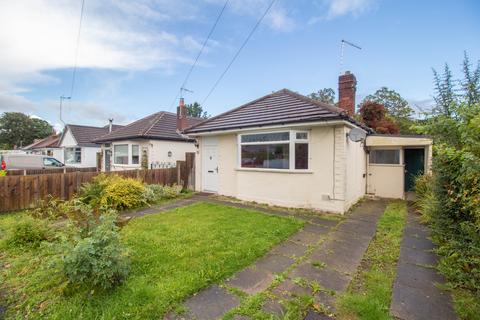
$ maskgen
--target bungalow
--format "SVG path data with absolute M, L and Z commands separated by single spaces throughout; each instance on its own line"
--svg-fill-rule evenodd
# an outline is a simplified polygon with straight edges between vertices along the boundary
M 197 138 L 198 146 L 196 161 L 196 190 L 216 193 L 244 200 L 283 206 L 309 208 L 339 213 L 343 213 L 366 194 L 370 194 L 383 197 L 402 198 L 411 187 L 412 176 L 425 172 L 429 169 L 432 141 L 426 137 L 386 136 L 375 135 L 371 129 L 354 120 L 356 81 L 354 74 L 347 72 L 339 77 L 339 107 L 317 101 L 286 89 L 272 93 L 188 128 L 184 133 Z
M 94 139 L 98 138 L 110 132 L 112 132 L 122 127 L 119 125 L 113 125 L 111 120 L 109 125 L 101 127 L 79 125 L 67 124 L 64 129 L 60 138 L 58 145 L 62 150 L 60 161 L 64 162 L 67 166 L 78 167 L 97 167 L 97 153 L 101 153 L 101 144 L 94 142 Z
M 60 134 L 54 134 L 43 139 L 36 140 L 31 144 L 27 146 L 22 149 L 24 151 L 28 154 L 38 154 L 50 156 L 55 158 L 59 160 L 63 159 L 63 151 L 58 145 L 60 138 Z
M 185 153 L 196 151 L 195 144 L 195 140 L 181 133 L 182 129 L 201 123 L 205 119 L 186 116 L 186 111 L 183 99 L 180 99 L 180 105 L 177 109 L 177 114 L 164 111 L 157 112 L 134 122 L 110 133 L 95 139 L 95 143 L 102 143 L 102 153 L 103 157 L 102 166 L 102 171 L 110 171 L 125 170 L 145 168 L 152 168 L 175 167 L 178 160 L 185 160 Z

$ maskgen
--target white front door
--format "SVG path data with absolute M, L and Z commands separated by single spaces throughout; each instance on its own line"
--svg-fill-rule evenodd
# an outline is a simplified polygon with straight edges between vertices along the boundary
M 204 150 L 204 191 L 218 192 L 218 149 L 217 145 L 205 145 Z

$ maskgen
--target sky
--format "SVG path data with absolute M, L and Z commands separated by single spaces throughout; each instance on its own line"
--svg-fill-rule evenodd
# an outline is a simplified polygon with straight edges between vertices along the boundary
M 174 100 L 185 77 L 225 2 L 221 0 L 86 0 L 77 51 L 77 41 L 82 0 L 0 0 L 0 112 L 17 111 L 48 120 L 58 131 L 62 126 L 59 116 L 59 96 L 72 96 L 63 102 L 63 120 L 68 123 L 91 125 L 105 125 L 111 117 L 117 124 L 125 124 L 158 111 L 174 111 L 179 99 Z M 209 114 L 215 115 L 280 89 L 287 88 L 305 94 L 327 87 L 337 89 L 338 75 L 348 69 L 357 76 L 357 101 L 383 86 L 396 90 L 413 105 L 426 110 L 432 105 L 433 86 L 432 67 L 440 71 L 447 62 L 456 76 L 460 76 L 462 57 L 466 50 L 474 63 L 480 59 L 480 2 L 475 0 L 426 0 L 418 1 L 366 0 L 277 0 L 222 80 L 203 106 Z M 202 102 L 272 0 L 230 0 L 185 87 L 194 92 L 184 93 L 186 103 Z M 363 49 L 345 47 L 342 68 L 340 64 L 340 44 L 342 39 L 355 43 Z M 72 72 L 76 60 L 77 70 L 72 91 Z

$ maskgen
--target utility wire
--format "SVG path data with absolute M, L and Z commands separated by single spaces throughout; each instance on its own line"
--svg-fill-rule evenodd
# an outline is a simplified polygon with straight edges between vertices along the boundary
M 176 101 L 182 90 L 186 85 L 192 72 L 205 48 L 219 21 L 224 12 L 229 0 L 226 0 L 213 25 L 209 32 L 207 37 L 204 42 L 201 48 L 189 70 L 182 84 L 170 106 L 170 110 L 172 108 Z
M 246 45 L 256 30 L 267 14 L 273 5 L 276 1 L 277 0 L 272 0 L 269 5 L 266 9 L 265 11 L 254 26 L 253 28 L 234 56 L 220 76 L 214 84 L 213 86 L 200 105 L 203 106 L 210 96 L 214 91 L 218 85 L 230 68 L 239 55 L 242 50 Z
M 77 67 L 78 58 L 79 50 L 80 38 L 82 25 L 84 9 L 85 4 L 85 0 L 82 0 L 82 1 L 79 24 L 77 36 L 76 45 L 76 49 L 75 53 L 74 64 L 72 74 L 71 84 L 70 93 L 69 97 L 72 98 L 75 83 Z

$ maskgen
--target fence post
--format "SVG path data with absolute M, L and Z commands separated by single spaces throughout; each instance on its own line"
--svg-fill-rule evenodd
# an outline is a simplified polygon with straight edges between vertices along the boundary
M 187 187 L 188 189 L 195 190 L 195 153 L 193 152 L 188 152 L 190 153 L 186 153 L 186 169 Z

